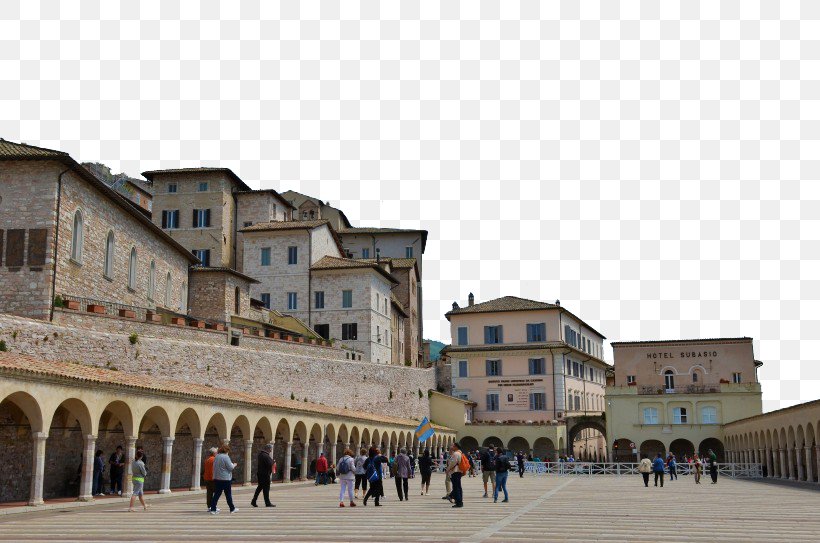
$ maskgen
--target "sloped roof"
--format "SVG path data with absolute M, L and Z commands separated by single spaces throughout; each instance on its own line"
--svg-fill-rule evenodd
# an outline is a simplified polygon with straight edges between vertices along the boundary
M 0 352 L 0 375 L 36 376 L 57 378 L 67 381 L 76 386 L 85 386 L 110 385 L 138 391 L 148 391 L 176 395 L 213 403 L 215 397 L 228 402 L 236 402 L 254 407 L 285 409 L 306 413 L 336 416 L 366 421 L 374 421 L 390 424 L 416 427 L 419 421 L 340 408 L 270 396 L 213 387 L 206 385 L 147 375 L 134 374 L 75 363 L 46 361 L 30 356 L 14 353 Z M 438 426 L 446 431 L 450 429 Z
M 547 342 L 537 342 L 510 344 L 484 344 L 460 346 L 458 345 L 447 345 L 441 350 L 441 354 L 447 355 L 471 352 L 494 352 L 517 351 L 528 351 L 542 349 L 568 349 L 586 360 L 595 360 L 602 364 L 606 367 L 611 368 L 611 364 L 602 359 L 581 350 L 562 341 L 549 341 Z
M 223 273 L 235 276 L 251 283 L 261 283 L 256 279 L 244 274 L 232 268 L 226 267 L 219 267 L 201 266 L 197 265 L 190 268 L 190 272 L 208 272 Z
M 337 232 L 329 221 L 325 219 L 319 219 L 317 220 L 308 220 L 302 221 L 298 220 L 280 221 L 273 221 L 258 223 L 241 229 L 240 232 L 249 232 L 247 233 L 297 230 L 311 230 L 323 226 L 327 226 L 335 242 L 340 254 L 344 254 L 344 250 L 341 241 Z
M 374 263 L 389 263 L 391 267 L 391 270 L 412 269 L 415 271 L 416 281 L 420 280 L 420 278 L 416 258 L 405 258 L 381 257 L 378 259 L 359 259 Z
M 402 304 L 395 294 L 391 293 L 391 302 L 397 307 L 399 311 L 405 318 L 409 317 L 408 313 L 405 311 Z
M 284 198 L 279 192 L 274 189 L 260 189 L 258 190 L 243 190 L 237 191 L 237 195 L 251 195 L 262 194 L 266 193 L 271 194 L 286 206 L 292 209 L 296 209 L 291 202 Z
M 325 256 L 311 266 L 311 270 L 317 271 L 324 270 L 357 269 L 371 269 L 379 273 L 394 284 L 400 283 L 396 278 L 377 264 L 359 259 L 340 258 L 329 256 Z
M 59 151 L 37 147 L 25 144 L 20 144 L 0 139 L 0 160 L 54 160 L 64 164 L 117 205 L 123 209 L 149 230 L 185 256 L 190 263 L 200 263 L 199 259 L 160 228 L 135 204 L 111 188 L 76 161 L 67 153 Z
M 252 189 L 236 174 L 229 168 L 219 167 L 190 167 L 188 168 L 181 168 L 157 170 L 150 170 L 141 173 L 144 177 L 153 183 L 153 177 L 157 175 L 168 174 L 175 174 L 196 173 L 200 172 L 205 173 L 211 173 L 215 172 L 224 173 L 243 191 L 252 191 Z
M 428 231 L 420 229 L 383 228 L 379 227 L 348 227 L 340 231 L 341 235 L 349 234 L 353 235 L 362 234 L 378 235 L 382 234 L 405 233 L 419 233 L 422 238 L 422 253 L 425 253 Z
M 727 337 L 723 338 L 684 339 L 662 340 L 621 341 L 613 342 L 609 344 L 614 347 L 619 346 L 661 345 L 693 344 L 704 343 L 739 343 L 752 341 L 752 337 Z
M 556 309 L 561 307 L 553 304 L 511 296 L 505 296 L 499 298 L 480 303 L 451 310 L 446 315 L 472 313 L 503 312 L 510 311 Z

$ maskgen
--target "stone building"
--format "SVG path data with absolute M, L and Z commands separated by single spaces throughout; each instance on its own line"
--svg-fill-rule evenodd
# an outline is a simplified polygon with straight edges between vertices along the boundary
M 244 261 L 244 235 L 241 229 L 260 223 L 266 223 L 274 221 L 288 221 L 292 219 L 293 206 L 276 191 L 272 189 L 262 189 L 264 190 L 242 191 L 235 193 L 237 201 L 237 219 L 236 223 L 239 230 L 236 234 L 237 244 L 237 269 L 241 272 Z
M 649 455 L 674 453 L 679 456 L 714 450 L 721 462 L 725 461 L 724 426 L 734 421 L 760 414 L 762 410 L 761 389 L 757 376 L 757 368 L 762 364 L 754 359 L 752 338 L 734 338 L 655 341 L 613 342 L 614 370 L 606 389 L 606 427 L 615 460 L 636 461 L 643 452 Z
M 451 324 L 452 343 L 441 352 L 449 358 L 452 374 L 452 395 L 475 403 L 473 424 L 543 425 L 537 429 L 543 445 L 540 452 L 553 458 L 566 447 L 566 453 L 583 452 L 583 458 L 600 459 L 606 456 L 606 442 L 602 439 L 590 440 L 584 429 L 594 429 L 603 436 L 605 429 L 603 420 L 605 375 L 610 366 L 603 361 L 603 335 L 559 304 L 552 304 L 508 296 L 476 304 L 471 293 L 466 308 L 454 303 L 452 310 L 445 315 Z M 521 450 L 534 450 L 532 441 L 521 436 L 513 448 Z
M 190 313 L 200 318 L 223 323 L 227 326 L 233 326 L 233 317 L 251 318 L 250 286 L 258 281 L 230 268 L 220 268 L 196 266 L 191 268 L 190 279 Z
M 0 306 L 4 312 L 42 319 L 50 318 L 55 302 L 72 297 L 116 302 L 120 304 L 153 308 L 162 307 L 175 312 L 186 312 L 188 304 L 188 266 L 198 262 L 191 253 L 153 224 L 145 214 L 63 152 L 0 140 L 0 285 L 4 294 L 0 298 Z
M 327 220 L 336 231 L 352 226 L 344 212 L 317 198 L 311 197 L 292 190 L 289 190 L 282 193 L 282 197 L 291 203 L 293 210 L 292 219 L 305 221 L 320 220 Z
M 419 358 L 418 346 L 420 342 L 420 332 L 418 287 L 420 280 L 416 258 L 380 258 L 378 259 L 363 259 L 369 262 L 378 263 L 383 266 L 389 266 L 390 272 L 400 283 L 394 287 L 393 292 L 407 316 L 404 328 L 404 336 L 402 342 L 404 346 L 401 363 L 409 362 L 416 367 L 422 367 L 426 365 L 423 355 Z
M 408 315 L 404 310 L 400 301 L 396 298 L 395 294 L 391 294 L 391 364 L 399 364 L 412 365 L 411 360 L 406 358 L 405 347 L 405 328 Z

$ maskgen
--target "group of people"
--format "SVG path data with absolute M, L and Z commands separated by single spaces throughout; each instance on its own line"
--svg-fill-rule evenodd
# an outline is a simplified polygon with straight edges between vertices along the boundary
M 650 474 L 654 474 L 654 486 L 658 487 L 658 482 L 660 482 L 660 487 L 664 487 L 664 475 L 668 471 L 670 481 L 678 479 L 678 464 L 676 455 L 670 453 L 665 460 L 662 453 L 659 452 L 653 460 L 649 460 L 647 453 L 642 453 L 638 469 L 642 476 L 645 486 L 648 487 L 649 483 Z M 695 484 L 700 484 L 701 476 L 703 472 L 703 463 L 698 454 L 694 454 L 692 457 L 686 456 L 684 463 L 689 465 L 694 476 L 694 480 Z M 713 484 L 717 483 L 718 474 L 717 463 L 717 457 L 713 450 L 709 449 L 707 455 L 708 469 Z

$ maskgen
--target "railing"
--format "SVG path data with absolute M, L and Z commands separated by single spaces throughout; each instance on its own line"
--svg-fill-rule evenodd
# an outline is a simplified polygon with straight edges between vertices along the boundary
M 689 385 L 672 388 L 667 388 L 662 385 L 643 385 L 639 387 L 638 394 L 643 395 L 676 394 L 693 394 L 716 393 L 720 393 L 721 389 L 720 385 L 711 384 L 713 385 Z
M 639 463 L 607 463 L 585 462 L 535 462 L 525 461 L 524 466 L 524 473 L 537 475 L 548 474 L 553 474 L 561 476 L 580 475 L 590 476 L 595 475 L 638 475 Z M 741 478 L 752 479 L 762 478 L 762 464 L 756 463 L 719 463 L 718 468 L 718 475 L 735 479 Z M 678 463 L 676 469 L 676 473 L 683 476 L 692 475 L 695 470 L 694 464 L 684 463 Z M 446 461 L 434 460 L 434 470 L 440 472 L 445 471 Z M 709 469 L 707 464 L 702 464 L 702 474 L 708 477 Z M 512 459 L 511 463 L 514 472 L 518 470 L 518 462 Z M 480 461 L 475 461 L 476 472 L 481 472 Z

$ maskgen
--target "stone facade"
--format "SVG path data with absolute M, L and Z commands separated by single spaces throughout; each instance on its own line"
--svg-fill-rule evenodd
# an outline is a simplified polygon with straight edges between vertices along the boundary
M 163 211 L 179 211 L 178 228 L 164 228 L 167 233 L 189 250 L 210 250 L 210 266 L 219 267 L 235 267 L 235 223 L 236 203 L 232 194 L 234 184 L 226 171 L 205 171 L 169 172 L 154 172 L 150 175 L 155 186 L 152 219 L 157 226 L 162 226 Z M 194 227 L 193 213 L 195 209 L 210 210 L 210 227 Z M 199 191 L 200 183 L 208 183 L 207 190 Z M 169 186 L 176 187 L 176 192 L 169 192 Z
M 190 275 L 190 297 L 191 303 L 190 314 L 195 317 L 215 320 L 230 324 L 232 315 L 243 317 L 248 317 L 250 312 L 250 286 L 252 281 L 228 270 L 192 268 Z
M 264 222 L 289 220 L 291 207 L 275 191 L 267 190 L 237 192 L 237 227 L 239 231 L 244 227 L 254 224 Z M 244 264 L 244 234 L 240 231 L 237 234 L 237 269 L 241 271 Z
M 391 298 L 391 335 L 390 339 L 391 343 L 391 363 L 396 364 L 404 364 L 406 359 L 405 356 L 405 328 L 406 316 L 403 312 L 401 305 L 395 298 Z
M 419 323 L 419 299 L 417 290 L 418 284 L 418 273 L 417 266 L 400 266 L 393 265 L 390 272 L 400 283 L 393 289 L 393 293 L 401 303 L 407 315 L 405 321 L 402 341 L 403 345 L 402 363 L 409 361 L 419 367 L 423 366 L 424 359 L 419 349 L 421 343 Z
M 329 349 L 291 343 L 290 349 L 266 351 L 246 347 L 243 339 L 239 347 L 187 341 L 171 337 L 140 336 L 134 345 L 129 342 L 129 333 L 110 333 L 53 324 L 0 314 L 0 337 L 12 352 L 24 353 L 47 360 L 76 361 L 129 373 L 151 375 L 284 398 L 293 397 L 327 405 L 419 419 L 430 414 L 426 391 L 435 387 L 435 371 L 333 359 L 319 355 L 306 355 L 306 349 L 325 353 Z M 185 334 L 217 333 L 186 330 Z

